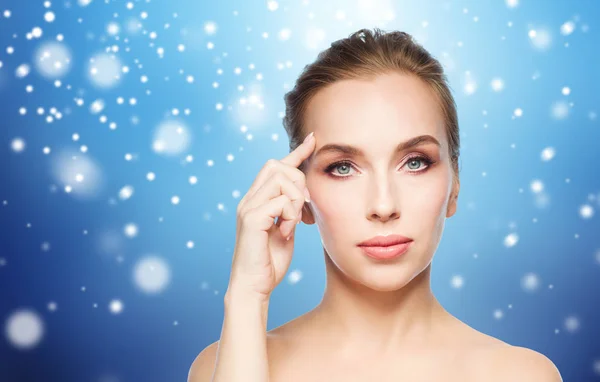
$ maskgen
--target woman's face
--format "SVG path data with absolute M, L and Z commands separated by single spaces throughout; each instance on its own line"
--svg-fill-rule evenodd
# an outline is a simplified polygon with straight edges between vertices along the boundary
M 375 80 L 343 80 L 319 91 L 310 101 L 305 116 L 306 131 L 315 131 L 316 147 L 306 164 L 305 174 L 311 197 L 310 211 L 304 210 L 303 221 L 309 224 L 316 223 L 325 249 L 332 262 L 348 277 L 375 290 L 388 291 L 399 289 L 408 283 L 429 265 L 440 241 L 446 218 L 455 214 L 459 184 L 454 182 L 444 122 L 435 94 L 418 78 L 395 73 L 378 76 Z M 406 253 L 392 260 L 375 260 L 365 255 L 357 244 L 378 235 L 400 234 L 414 240 Z M 434 137 L 415 146 L 396 152 L 397 145 L 423 135 Z M 324 146 L 333 144 L 351 146 L 358 152 L 349 153 L 334 149 L 320 151 Z

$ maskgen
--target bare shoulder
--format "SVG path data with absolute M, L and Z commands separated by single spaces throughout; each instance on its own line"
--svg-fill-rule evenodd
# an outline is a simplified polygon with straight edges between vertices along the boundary
M 541 353 L 531 349 L 504 343 L 499 345 L 490 346 L 487 350 L 479 353 L 478 357 L 482 357 L 480 365 L 484 366 L 482 369 L 489 381 L 506 381 L 508 380 L 517 382 L 521 381 L 534 382 L 562 382 L 562 378 L 558 369 L 550 359 Z
M 505 375 L 501 380 L 524 381 L 562 382 L 562 378 L 559 371 L 553 362 L 546 356 L 534 350 L 523 347 L 515 346 L 510 346 L 498 349 L 497 353 L 496 364 L 497 375 Z
M 512 345 L 494 337 L 476 330 L 464 323 L 456 321 L 460 324 L 453 332 L 460 333 L 465 345 L 465 354 L 474 380 L 484 380 L 492 382 L 498 381 L 531 382 L 562 382 L 561 374 L 553 362 L 546 356 L 532 349 Z
M 214 373 L 216 357 L 219 344 L 219 340 L 206 347 L 197 355 L 192 364 L 188 373 L 188 382 L 210 382 Z

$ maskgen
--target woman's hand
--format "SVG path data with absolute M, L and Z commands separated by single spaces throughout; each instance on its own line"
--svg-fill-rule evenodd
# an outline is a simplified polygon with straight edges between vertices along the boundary
M 303 143 L 281 160 L 270 159 L 262 168 L 249 190 L 239 203 L 237 209 L 236 243 L 233 257 L 231 275 L 227 293 L 257 296 L 261 299 L 268 300 L 273 289 L 279 284 L 290 265 L 294 247 L 294 234 L 296 226 L 301 221 L 303 204 L 310 201 L 304 173 L 298 169 L 302 162 L 311 155 L 315 147 L 315 139 L 311 132 Z

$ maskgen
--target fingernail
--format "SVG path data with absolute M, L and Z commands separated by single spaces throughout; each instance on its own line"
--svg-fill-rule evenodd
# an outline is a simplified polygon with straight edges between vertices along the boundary
M 308 142 L 313 138 L 314 134 L 314 132 L 312 132 L 306 136 L 303 143 L 307 143 Z
M 307 188 L 305 186 L 304 190 L 305 200 L 308 204 L 310 201 L 310 194 Z

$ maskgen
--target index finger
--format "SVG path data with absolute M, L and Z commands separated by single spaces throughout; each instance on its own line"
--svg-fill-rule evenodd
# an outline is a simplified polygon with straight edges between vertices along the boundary
M 302 164 L 302 162 L 310 156 L 314 150 L 316 141 L 314 136 L 314 132 L 307 135 L 303 143 L 281 160 L 281 162 L 297 168 Z

